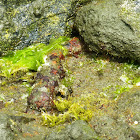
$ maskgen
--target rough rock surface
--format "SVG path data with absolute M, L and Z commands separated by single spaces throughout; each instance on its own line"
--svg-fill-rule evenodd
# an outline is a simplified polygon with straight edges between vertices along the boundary
M 97 135 L 102 138 L 99 140 L 139 140 L 140 131 L 140 126 L 139 122 L 140 116 L 139 105 L 140 99 L 139 86 L 133 91 L 122 93 L 123 92 L 122 88 L 131 83 L 125 83 L 125 80 L 129 79 L 133 81 L 130 82 L 133 83 L 134 79 L 139 76 L 140 69 L 137 69 L 131 65 L 115 62 L 111 62 L 103 60 L 99 60 L 95 61 L 87 56 L 80 55 L 78 58 L 72 57 L 67 57 L 68 69 L 71 68 L 72 74 L 71 76 L 75 79 L 72 87 L 73 91 L 73 96 L 80 96 L 84 94 L 88 96 L 88 94 L 96 92 L 95 96 L 95 102 L 92 104 L 95 105 L 99 112 L 94 112 L 95 116 L 90 123 L 90 127 L 92 127 L 93 132 L 97 133 Z M 69 132 L 78 132 L 74 129 L 80 129 L 77 131 L 82 133 L 72 134 L 65 130 L 63 125 L 50 128 L 46 126 L 42 126 L 42 122 L 39 121 L 40 116 L 36 115 L 32 112 L 24 113 L 27 105 L 26 102 L 27 101 L 26 97 L 30 92 L 25 83 L 11 83 L 9 84 L 5 84 L 5 86 L 0 86 L 0 101 L 1 99 L 6 106 L 2 105 L 0 112 L 2 115 L 2 111 L 10 115 L 14 116 L 14 119 L 12 116 L 12 129 L 18 140 L 44 140 L 46 135 L 46 139 L 48 138 L 52 138 L 50 135 L 51 132 L 55 139 L 54 134 L 61 138 L 66 137 L 65 134 L 78 138 L 81 140 L 79 135 L 85 133 L 84 127 L 80 128 L 84 125 L 79 125 L 79 122 L 69 129 Z M 30 119 L 25 119 L 29 121 L 23 121 L 23 124 L 20 120 L 20 117 L 24 119 L 25 118 L 34 118 L 34 121 L 30 121 Z M 126 76 L 123 82 L 120 78 L 125 73 Z M 104 95 L 106 99 L 110 98 L 113 103 L 111 103 L 108 100 L 104 102 Z M 117 95 L 119 96 L 117 101 L 113 99 Z M 3 119 L 1 124 L 7 121 L 7 119 Z M 8 127 L 5 132 L 11 132 Z M 8 115 L 4 115 L 5 118 Z M 48 73 L 43 73 L 48 75 Z M 63 134 L 62 136 L 58 134 Z M 62 130 L 60 133 L 60 129 Z M 114 92 L 119 91 L 116 93 Z M 64 124 L 67 125 L 67 123 Z
M 50 38 L 57 38 L 61 36 L 67 35 L 71 35 L 73 24 L 74 14 L 76 10 L 79 6 L 91 1 L 92 0 L 62 0 L 47 0 L 49 1 L 43 0 L 22 0 L 20 1 L 14 0 L 2 1 L 4 0 L 0 1 L 0 57 L 3 53 L 3 55 L 9 51 L 12 50 L 18 49 L 22 49 L 34 43 L 49 43 Z
M 90 49 L 91 50 L 97 53 L 106 53 L 118 58 L 130 59 L 136 61 L 140 64 L 140 37 L 139 39 L 140 31 L 139 33 L 140 26 L 139 17 L 138 6 L 137 2 L 132 1 L 118 0 L 113 1 L 111 0 L 105 0 L 101 1 L 93 1 L 93 2 L 82 7 L 78 12 L 76 18 L 75 25 L 80 34 Z
M 116 108 L 108 108 L 106 111 L 107 113 L 103 115 L 99 116 L 96 116 L 91 122 L 92 125 L 96 133 L 99 133 L 99 136 L 102 136 L 104 140 L 113 139 L 118 139 L 124 140 L 129 139 L 136 140 L 140 139 L 140 126 L 139 122 L 140 118 L 140 104 L 139 106 L 140 98 L 140 93 L 139 91 L 140 87 L 134 87 L 136 88 L 132 88 L 129 92 L 124 92 L 118 99 Z
M 63 79 L 67 76 L 64 64 L 65 56 L 64 56 L 63 52 L 55 50 L 54 51 L 54 52 L 50 54 L 47 55 L 45 59 L 46 63 L 38 68 L 37 76 L 36 77 L 35 81 L 36 81 L 34 85 L 33 84 L 33 89 L 31 95 L 28 97 L 27 104 L 28 102 L 27 113 L 29 108 L 40 110 L 40 109 L 44 109 L 48 111 L 50 111 L 55 108 L 55 106 L 53 100 L 54 99 L 58 96 L 67 97 L 72 91 L 70 87 L 71 86 L 67 86 L 61 83 Z M 81 51 L 81 46 L 80 42 L 78 38 L 74 37 L 74 38 L 70 40 L 68 44 L 64 46 L 68 49 L 68 53 L 67 56 L 73 56 L 78 57 L 78 55 Z
M 126 122 L 129 126 L 132 132 L 133 132 L 132 135 L 135 139 L 140 139 L 140 126 L 139 122 L 140 118 L 140 103 L 139 105 L 140 99 L 140 87 L 136 87 L 138 88 L 133 88 L 132 90 L 128 92 L 124 92 L 121 96 L 118 101 L 118 115 L 120 111 L 121 113 L 122 111 L 123 116 L 119 118 L 122 119 L 125 115 L 126 121 Z
M 96 134 L 90 127 L 87 123 L 81 120 L 77 120 L 79 121 L 76 121 L 70 125 L 67 126 L 62 132 L 58 133 L 52 132 L 47 138 L 46 136 L 46 140 L 97 140 L 97 136 Z
M 56 38 L 65 34 L 65 30 L 68 26 L 70 22 L 70 20 L 68 24 L 67 20 L 69 13 L 70 15 L 71 7 L 71 1 L 67 0 L 60 1 L 56 0 L 49 1 L 43 0 L 37 0 L 33 1 L 22 1 L 18 3 L 14 1 L 13 0 L 10 4 L 10 1 L 5 2 L 0 2 L 0 12 L 1 10 L 0 17 L 0 50 L 1 56 L 3 53 L 7 53 L 7 51 L 17 49 L 22 49 L 34 43 L 40 42 L 44 43 L 48 43 L 51 37 L 52 38 Z
M 14 139 L 14 134 L 12 133 L 12 129 L 8 126 L 10 126 L 9 119 L 8 115 L 4 114 L 1 113 L 0 116 L 0 139 L 3 140 L 9 140 Z

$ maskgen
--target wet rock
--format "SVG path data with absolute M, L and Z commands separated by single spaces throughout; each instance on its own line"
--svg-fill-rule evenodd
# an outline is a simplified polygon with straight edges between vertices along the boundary
M 115 117 L 111 117 L 113 116 L 111 115 L 104 114 L 104 115 L 96 117 L 94 119 L 91 124 L 92 124 L 93 127 L 96 133 L 98 133 L 101 138 L 102 136 L 103 140 L 113 139 L 111 140 L 115 139 L 119 140 L 119 139 L 123 140 L 130 139 L 135 140 L 133 139 L 137 140 L 133 137 L 133 133 L 134 133 L 130 128 L 128 124 L 124 122 L 124 118 L 120 119 L 119 117 L 118 121 Z M 117 114 L 116 115 L 117 117 Z
M 123 93 L 119 99 L 118 102 L 118 112 L 122 112 L 123 116 L 125 116 L 126 119 L 125 120 L 129 126 L 132 131 L 133 131 L 133 135 L 134 139 L 140 139 L 140 122 L 139 124 L 140 116 L 140 87 L 134 87 L 133 89 L 128 92 Z
M 97 140 L 98 138 L 97 134 L 93 131 L 87 123 L 81 120 L 79 120 L 72 123 L 72 124 L 67 126 L 64 130 L 60 130 L 62 131 L 58 133 L 56 132 L 52 132 L 48 137 L 47 136 L 45 140 L 67 140 L 65 139 L 70 140 Z
M 34 85 L 30 96 L 28 96 L 27 101 L 28 106 L 27 107 L 27 113 L 29 109 L 30 108 L 36 110 L 41 111 L 42 109 L 46 111 L 51 111 L 55 109 L 56 108 L 54 103 L 53 100 L 58 98 L 57 97 L 57 96 L 61 96 L 63 98 L 67 98 L 70 94 L 71 96 L 72 90 L 70 86 L 70 83 L 64 84 L 62 82 L 66 76 L 68 79 L 66 72 L 65 64 L 64 61 L 66 56 L 63 55 L 63 52 L 62 52 L 55 50 L 53 50 L 55 51 L 45 57 L 45 61 L 46 63 L 39 67 L 38 70 L 35 80 L 36 81 Z M 68 44 L 65 46 L 68 50 L 68 52 L 67 56 L 71 56 L 78 57 L 78 55 L 81 51 L 82 48 L 80 42 L 78 38 L 74 37 L 74 38 L 70 40 Z
M 53 101 L 53 100 L 57 98 L 55 97 L 58 96 L 66 97 L 70 94 L 69 90 L 70 89 L 61 83 L 61 82 L 65 77 L 66 76 L 65 71 L 62 65 L 60 57 L 55 54 L 53 54 L 49 56 L 47 60 L 47 64 L 43 64 L 45 65 L 41 67 L 39 67 L 39 71 L 37 73 L 35 80 L 36 81 L 34 85 L 33 84 L 33 89 L 30 96 L 27 99 L 27 103 L 28 105 L 27 110 L 28 112 L 28 108 L 36 109 L 36 110 L 40 111 L 41 109 L 45 110 L 50 111 L 54 109 L 55 109 L 55 105 Z
M 117 101 L 117 105 L 113 105 L 104 110 L 102 110 L 102 115 L 96 115 L 92 120 L 90 123 L 97 134 L 105 140 L 112 139 L 118 139 L 124 140 L 129 139 L 136 140 L 140 139 L 140 126 L 139 121 L 140 117 L 140 108 L 139 104 L 140 100 L 140 92 L 139 87 L 135 87 L 137 88 L 134 88 L 128 92 L 125 92 L 121 95 L 120 96 Z
M 14 133 L 13 133 L 10 125 L 9 116 L 5 114 L 1 113 L 0 116 L 0 139 L 3 140 L 8 140 L 15 139 Z
M 35 139 L 43 139 L 45 137 L 45 133 L 47 133 L 47 129 L 42 126 L 37 122 L 35 122 L 35 118 L 32 117 L 34 116 L 27 116 L 17 115 L 16 113 L 16 116 L 8 114 L 5 114 L 1 112 L 0 117 L 0 139 L 3 140 L 16 140 Z
M 59 62 L 59 56 L 54 56 L 54 54 L 53 54 L 49 56 L 47 63 L 48 64 L 43 67 L 39 68 L 39 72 L 37 74 L 35 80 L 36 78 L 36 82 L 33 86 L 33 89 L 31 94 L 28 98 L 27 100 L 28 106 L 27 110 L 28 112 L 28 108 L 37 109 L 37 110 L 44 109 L 48 111 L 50 111 L 55 108 L 55 106 L 53 102 L 54 97 L 55 98 L 59 91 L 60 79 L 64 78 L 65 76 L 65 70 L 64 72 L 63 68 Z
M 75 6 L 71 6 L 72 4 L 76 5 L 77 1 L 75 3 L 68 0 L 62 0 L 64 1 L 58 0 L 47 1 L 45 0 L 37 0 L 33 1 L 34 0 L 30 1 L 5 1 L 0 3 L 0 9 L 1 13 L 0 18 L 0 45 L 0 49 L 1 55 L 6 53 L 11 50 L 18 49 L 22 49 L 34 43 L 49 43 L 51 37 L 52 38 L 57 38 L 66 34 L 71 34 L 73 23 L 72 19 L 70 15 L 74 10 Z
M 115 57 L 137 61 L 139 64 L 140 62 L 140 41 L 139 37 L 140 33 L 139 14 L 137 11 L 137 7 L 136 3 L 132 1 L 118 0 L 113 1 L 111 0 L 105 0 L 101 1 L 93 1 L 93 2 L 82 7 L 78 12 L 76 17 L 75 26 L 86 43 L 91 51 L 93 51 L 97 53 L 101 53 L 108 54 Z

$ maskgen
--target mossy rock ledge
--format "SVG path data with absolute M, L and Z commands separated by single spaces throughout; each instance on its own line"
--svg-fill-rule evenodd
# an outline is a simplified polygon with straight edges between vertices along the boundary
M 79 10 L 76 17 L 75 26 L 86 43 L 91 51 L 93 51 L 97 53 L 101 53 L 108 54 L 114 57 L 118 58 L 122 58 L 128 60 L 136 61 L 140 63 L 140 32 L 139 16 L 140 14 L 138 8 L 139 10 L 139 2 L 137 1 L 128 0 L 127 2 L 124 0 L 95 0 L 97 1 L 93 1 L 85 6 L 84 6 Z

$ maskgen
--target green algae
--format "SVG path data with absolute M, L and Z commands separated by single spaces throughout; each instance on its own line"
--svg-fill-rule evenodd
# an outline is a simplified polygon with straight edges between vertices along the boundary
M 41 137 L 45 132 L 48 136 L 51 132 L 60 127 L 63 127 L 69 123 L 66 122 L 70 122 L 76 120 L 76 119 L 72 113 L 67 114 L 70 107 L 73 103 L 78 103 L 82 96 L 83 100 L 86 98 L 87 101 L 82 101 L 82 104 L 85 104 L 85 106 L 77 105 L 86 111 L 87 108 L 93 112 L 93 116 L 89 122 L 90 126 L 99 133 L 100 136 L 104 138 L 105 137 L 115 139 L 113 136 L 119 135 L 119 131 L 120 133 L 119 139 L 125 138 L 123 136 L 124 133 L 128 135 L 131 134 L 125 129 L 124 122 L 127 116 L 123 116 L 124 111 L 125 105 L 131 105 L 133 100 L 129 100 L 132 102 L 127 103 L 128 96 L 131 92 L 118 94 L 119 97 L 115 100 L 108 97 L 113 94 L 117 89 L 121 88 L 121 84 L 123 86 L 123 80 L 118 80 L 122 75 L 126 75 L 128 77 L 128 81 L 132 80 L 133 85 L 133 78 L 137 78 L 136 83 L 139 82 L 138 77 L 138 72 L 135 74 L 139 69 L 132 66 L 126 63 L 121 64 L 116 62 L 107 62 L 102 66 L 101 59 L 95 61 L 90 59 L 86 57 L 82 59 L 83 56 L 79 56 L 79 58 L 75 58 L 71 57 L 70 58 L 66 57 L 67 63 L 69 69 L 70 66 L 70 73 L 74 79 L 73 82 L 74 87 L 71 88 L 75 91 L 73 92 L 74 100 L 69 104 L 68 104 L 70 100 L 63 102 L 62 98 L 58 101 L 57 101 L 59 105 L 56 107 L 60 106 L 59 110 L 52 115 L 48 113 L 44 113 L 45 119 L 49 119 L 44 123 L 47 127 L 42 126 L 41 119 L 38 124 L 37 121 L 34 121 L 35 126 L 34 127 L 33 123 L 30 129 L 26 129 L 24 132 L 32 132 L 29 130 L 37 126 L 39 130 L 43 133 L 39 133 Z M 7 112 L 11 112 L 15 113 L 24 111 L 26 107 L 26 102 L 24 106 L 22 105 L 23 99 L 19 100 L 18 99 L 18 103 L 14 103 L 6 104 Z M 82 71 L 79 78 L 82 80 L 82 77 L 86 77 L 86 73 L 90 77 L 94 77 L 95 83 L 88 83 L 93 80 L 87 79 L 88 85 L 82 81 L 80 87 L 75 86 L 78 84 L 74 81 L 78 81 L 78 75 L 74 75 L 80 71 Z M 122 99 L 121 103 L 124 107 L 118 107 L 122 110 L 118 114 L 116 108 L 118 108 L 115 101 L 117 102 L 125 94 L 126 100 Z M 108 91 L 104 91 L 104 93 L 99 92 L 94 89 L 98 87 L 97 83 L 101 83 L 99 87 L 101 89 L 106 86 L 111 85 Z M 20 96 L 21 94 L 27 93 L 27 91 L 23 91 L 17 92 L 13 91 L 15 97 L 16 94 Z M 99 79 L 97 73 L 98 70 L 102 70 L 103 74 L 102 78 Z M 37 115 L 27 113 L 27 114 L 23 113 L 19 116 L 25 115 L 25 116 L 29 115 L 36 119 Z M 7 93 L 10 93 L 10 87 L 3 87 Z M 138 104 L 134 104 L 137 105 L 133 107 L 133 111 L 138 110 Z M 98 92 L 98 94 L 87 94 L 92 91 L 90 89 L 93 91 Z M 103 82 L 108 80 L 108 76 L 111 82 L 109 84 Z M 89 87 L 85 89 L 84 84 Z M 110 103 L 109 98 L 114 101 Z M 111 74 L 113 73 L 118 73 L 115 75 Z M 93 110 L 95 106 L 97 110 Z M 60 129 L 56 131 L 56 135 Z M 112 89 L 111 86 L 116 87 Z M 50 128 L 49 128 L 51 124 L 51 126 L 55 126 Z M 86 69 L 83 72 L 82 69 Z M 106 73 L 110 73 L 106 76 Z M 113 82 L 112 79 L 116 79 Z M 6 97 L 6 93 L 3 92 Z M 79 113 L 76 113 L 78 117 Z M 116 122 L 116 118 L 119 120 Z M 107 127 L 105 124 L 107 121 Z M 26 124 L 27 128 L 29 124 Z M 134 125 L 135 128 L 138 125 Z M 136 96 L 137 101 L 138 103 L 138 99 Z M 93 84 L 96 86 L 94 88 Z M 63 106 L 64 102 L 66 104 Z M 40 118 L 42 116 L 39 116 L 39 120 Z M 73 65 L 71 64 L 73 61 Z M 92 70 L 92 74 L 90 73 Z M 24 87 L 20 87 L 20 89 L 22 88 Z M 109 133 L 110 131 L 111 129 L 111 133 Z M 9 91 L 6 90 L 9 89 Z M 11 97 L 12 99 L 12 94 Z M 128 114 L 129 116 L 129 111 Z M 131 127 L 133 126 L 128 126 Z M 62 104 L 61 101 L 62 100 Z
M 49 114 L 48 112 L 44 112 L 42 113 L 43 125 L 45 125 L 49 127 L 53 127 L 64 123 L 69 122 L 76 120 L 83 120 L 87 122 L 88 122 L 93 118 L 95 113 L 99 112 L 99 108 L 103 105 L 107 105 L 112 102 L 102 95 L 98 95 L 97 93 L 91 93 L 86 95 L 82 95 L 79 97 L 69 97 L 69 99 L 58 98 L 57 100 L 54 100 L 54 102 L 58 111 L 58 113 Z
M 70 39 L 67 37 L 60 37 L 57 39 L 51 40 L 49 45 L 48 45 L 41 43 L 33 45 L 30 46 L 22 50 L 15 51 L 11 54 L 4 57 L 1 57 L 0 62 L 0 76 L 3 76 L 7 78 L 12 77 L 10 76 L 20 71 L 37 71 L 38 67 L 42 64 L 45 63 L 44 57 L 48 54 L 55 50 L 61 50 L 65 56 L 68 52 L 68 51 L 63 45 Z
M 54 101 L 54 102 L 56 106 L 56 107 L 61 114 L 58 115 L 56 114 L 51 115 L 47 113 L 42 113 L 43 125 L 48 125 L 46 126 L 51 127 L 62 124 L 66 122 L 70 122 L 70 120 L 83 120 L 88 121 L 92 118 L 93 114 L 92 116 L 92 111 L 88 109 L 84 109 L 84 104 L 80 104 L 80 102 L 73 102 L 72 104 L 72 99 L 68 100 L 64 99 L 65 100 L 61 99 L 58 101 Z

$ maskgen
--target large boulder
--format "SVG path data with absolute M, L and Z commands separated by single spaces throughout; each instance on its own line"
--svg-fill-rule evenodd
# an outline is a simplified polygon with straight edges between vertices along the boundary
M 2 12 L 0 18 L 0 37 L 0 48 L 1 54 L 3 53 L 7 53 L 8 50 L 17 49 L 21 49 L 30 45 L 33 43 L 39 42 L 48 43 L 50 39 L 50 38 L 55 37 L 63 36 L 65 34 L 65 30 L 67 22 L 68 15 L 71 7 L 71 1 L 67 0 L 60 1 L 54 0 L 50 1 L 42 0 L 36 0 L 32 2 L 28 2 L 24 3 L 22 2 L 18 4 L 13 3 L 13 5 L 8 4 L 10 3 L 3 4 L 1 1 L 0 5 L 0 9 Z
M 84 40 L 87 45 L 88 45 L 89 49 L 97 53 L 105 53 L 118 58 L 122 58 L 136 61 L 140 64 L 140 31 L 139 33 L 140 26 L 139 9 L 140 9 L 138 1 L 124 0 L 106 0 L 100 1 L 96 0 L 92 2 L 91 3 L 84 6 L 79 10 L 76 17 L 75 26 Z
M 59 0 L 48 0 L 50 1 L 42 0 L 20 0 L 22 1 L 16 0 L 10 0 L 6 1 L 0 0 L 0 56 L 8 53 L 10 51 L 8 50 L 22 49 L 34 43 L 46 43 L 48 44 L 51 38 L 57 38 L 61 36 L 71 35 L 75 13 L 76 9 L 81 5 L 83 5 L 86 3 L 90 2 L 91 0 Z

